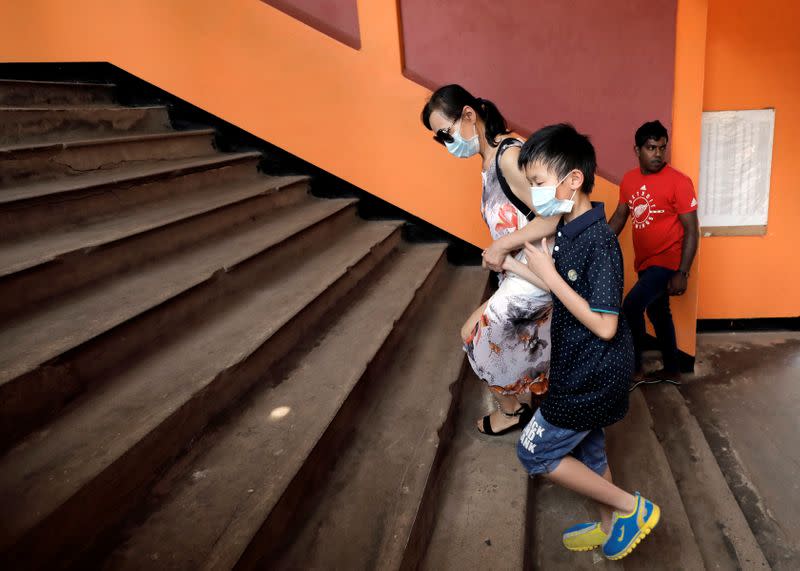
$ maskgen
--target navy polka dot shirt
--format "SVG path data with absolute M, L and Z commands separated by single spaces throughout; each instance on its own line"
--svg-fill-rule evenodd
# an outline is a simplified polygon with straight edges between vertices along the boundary
M 611 341 L 603 341 L 582 324 L 555 296 L 551 329 L 552 349 L 549 392 L 541 406 L 542 415 L 550 423 L 560 427 L 580 431 L 608 426 L 622 419 L 628 410 L 628 391 L 634 368 L 634 355 L 631 334 L 625 319 L 620 314 L 624 282 L 623 259 L 617 238 L 606 222 L 603 204 L 592 202 L 593 208 L 569 223 L 560 222 L 557 232 L 553 256 L 558 273 L 577 293 L 587 301 L 593 311 L 620 315 L 617 333 Z

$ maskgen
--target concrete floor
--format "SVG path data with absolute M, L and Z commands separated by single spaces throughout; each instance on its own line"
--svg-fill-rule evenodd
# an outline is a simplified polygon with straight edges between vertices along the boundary
M 721 468 L 768 560 L 774 569 L 800 569 L 800 447 L 797 442 L 800 431 L 800 333 L 795 332 L 703 334 L 698 337 L 696 374 L 687 378 L 681 390 L 701 426 Z

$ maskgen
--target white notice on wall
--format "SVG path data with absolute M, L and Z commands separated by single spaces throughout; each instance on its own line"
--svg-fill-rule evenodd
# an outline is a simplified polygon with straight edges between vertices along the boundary
M 773 109 L 758 110 L 704 112 L 702 123 L 702 143 L 699 188 L 699 219 L 702 227 L 766 226 L 768 213 L 771 164 L 775 114 Z

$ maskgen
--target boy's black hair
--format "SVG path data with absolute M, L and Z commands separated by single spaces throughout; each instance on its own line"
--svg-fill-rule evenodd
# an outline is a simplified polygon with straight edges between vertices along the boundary
M 653 121 L 647 122 L 640 126 L 635 133 L 635 145 L 637 148 L 641 147 L 650 139 L 657 141 L 663 137 L 668 141 L 669 137 L 667 129 L 657 120 Z
M 455 84 L 451 84 L 438 88 L 426 103 L 421 112 L 421 121 L 428 130 L 432 130 L 430 123 L 430 116 L 433 111 L 437 110 L 450 119 L 455 120 L 460 117 L 465 106 L 472 107 L 485 124 L 485 134 L 488 144 L 494 147 L 498 145 L 496 138 L 501 135 L 510 133 L 504 118 L 496 106 L 489 100 L 475 97 L 462 86 Z
M 524 144 L 519 155 L 518 164 L 521 169 L 534 162 L 540 161 L 556 174 L 560 180 L 573 170 L 580 170 L 584 176 L 584 180 L 581 191 L 589 195 L 593 189 L 597 164 L 595 149 L 587 136 L 578 132 L 571 124 L 563 123 L 544 127 L 535 132 Z

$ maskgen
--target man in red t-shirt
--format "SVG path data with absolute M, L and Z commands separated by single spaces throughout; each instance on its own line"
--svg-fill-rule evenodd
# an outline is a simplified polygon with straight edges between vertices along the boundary
M 697 200 L 691 179 L 666 163 L 668 132 L 658 120 L 643 124 L 635 134 L 635 150 L 640 166 L 626 173 L 620 185 L 620 202 L 608 224 L 618 235 L 631 215 L 635 259 L 634 266 L 639 278 L 624 300 L 623 310 L 633 334 L 636 362 L 637 378 L 642 378 L 642 352 L 646 333 L 644 317 L 645 310 L 654 328 L 663 358 L 663 369 L 649 374 L 651 378 L 677 380 L 680 376 L 675 330 L 669 304 L 669 296 L 679 296 L 685 292 L 690 270 L 698 247 L 699 229 L 697 214 Z

